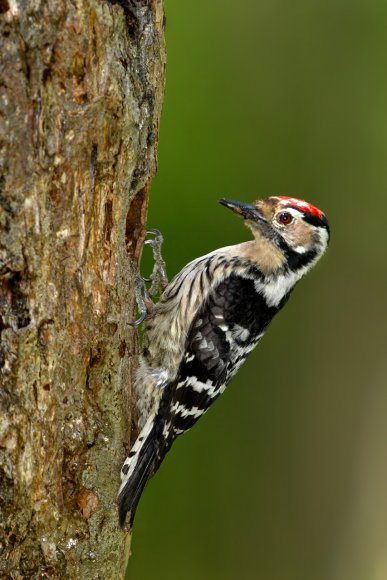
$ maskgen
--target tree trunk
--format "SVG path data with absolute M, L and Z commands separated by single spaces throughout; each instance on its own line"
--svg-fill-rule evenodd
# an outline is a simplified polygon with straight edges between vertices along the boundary
M 164 84 L 163 0 L 0 0 L 0 328 L 1 332 L 0 451 L 0 578 L 57 578 L 108 579 L 123 577 L 131 538 L 119 529 L 115 499 L 121 466 L 129 440 L 131 419 L 131 376 L 137 351 L 136 334 L 126 325 L 134 316 L 133 277 L 128 254 L 137 262 L 144 237 L 149 185 L 156 168 L 156 147 Z

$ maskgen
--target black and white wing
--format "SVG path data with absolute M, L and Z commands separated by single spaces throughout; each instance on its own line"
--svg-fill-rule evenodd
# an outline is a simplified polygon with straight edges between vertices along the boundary
M 195 317 L 188 332 L 185 353 L 174 384 L 170 386 L 170 392 L 165 392 L 164 403 L 160 409 L 160 413 L 165 413 L 163 431 L 167 452 L 176 436 L 191 428 L 208 409 L 214 400 L 220 395 L 245 359 L 248 353 L 255 347 L 278 308 L 269 307 L 261 293 L 257 291 L 254 279 L 232 274 L 213 289 L 208 298 Z
M 163 391 L 156 415 L 150 415 L 122 468 L 122 482 L 119 494 L 119 510 L 121 527 L 125 522 L 126 512 L 131 511 L 130 525 L 132 525 L 140 497 L 148 480 L 157 470 L 176 437 L 191 428 L 224 390 L 248 354 L 259 341 L 279 307 L 269 307 L 254 276 L 249 277 L 232 274 L 213 288 L 206 300 L 195 316 L 187 334 L 184 355 L 175 379 L 163 387 Z

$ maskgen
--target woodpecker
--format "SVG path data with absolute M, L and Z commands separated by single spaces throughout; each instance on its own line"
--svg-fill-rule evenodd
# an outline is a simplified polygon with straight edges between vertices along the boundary
M 148 480 L 157 470 L 177 437 L 190 429 L 223 392 L 248 355 L 259 342 L 276 313 L 284 306 L 297 282 L 323 256 L 329 241 L 329 225 L 324 213 L 309 203 L 292 197 L 274 196 L 250 203 L 221 199 L 220 203 L 242 217 L 253 234 L 254 240 L 216 250 L 191 262 L 167 285 L 158 302 L 146 318 L 145 343 L 135 381 L 138 403 L 140 433 L 123 465 L 121 472 L 121 484 L 118 494 L 120 527 L 125 527 L 126 516 L 129 511 L 131 528 L 141 495 Z

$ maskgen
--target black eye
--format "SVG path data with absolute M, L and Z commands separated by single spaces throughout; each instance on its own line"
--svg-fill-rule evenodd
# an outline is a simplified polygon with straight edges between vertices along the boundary
M 288 212 L 281 212 L 278 216 L 278 218 L 277 218 L 280 223 L 286 225 L 290 224 L 293 220 L 293 216 Z

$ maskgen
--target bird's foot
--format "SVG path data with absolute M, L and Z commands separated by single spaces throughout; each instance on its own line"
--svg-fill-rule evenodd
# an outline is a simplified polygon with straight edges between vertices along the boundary
M 133 272 L 135 281 L 134 288 L 136 301 L 140 316 L 138 319 L 128 325 L 132 327 L 139 327 L 152 310 L 154 305 L 151 297 L 154 297 L 165 289 L 168 283 L 166 272 L 166 265 L 161 253 L 161 248 L 163 241 L 163 237 L 160 231 L 155 229 L 151 229 L 146 232 L 155 236 L 154 238 L 145 240 L 144 245 L 151 245 L 154 260 L 154 264 L 152 272 L 149 278 L 143 278 L 137 268 L 133 268 Z M 151 283 L 148 291 L 146 286 L 147 282 Z

